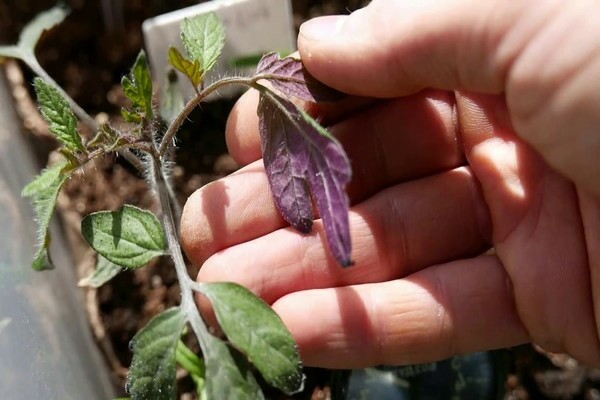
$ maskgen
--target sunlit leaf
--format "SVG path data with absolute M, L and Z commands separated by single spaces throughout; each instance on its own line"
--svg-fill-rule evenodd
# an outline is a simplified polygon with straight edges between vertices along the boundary
M 351 177 L 350 163 L 340 143 L 314 120 L 288 100 L 269 94 L 261 94 L 258 111 L 263 160 L 275 203 L 285 220 L 302 232 L 307 232 L 310 202 L 307 185 L 323 222 L 329 247 L 336 260 L 343 266 L 351 265 L 351 247 L 348 217 L 348 198 L 344 190 Z
M 323 84 L 314 78 L 305 68 L 299 59 L 291 57 L 280 58 L 277 53 L 267 53 L 260 61 L 257 67 L 257 75 L 267 75 L 267 78 L 275 88 L 287 96 L 293 96 L 307 101 L 318 102 L 337 101 L 344 97 L 344 94 Z
M 130 205 L 125 205 L 122 209 L 115 211 L 102 211 L 90 214 L 83 219 L 81 226 L 83 237 L 94 250 L 112 262 L 124 268 L 133 269 L 142 267 L 155 257 L 165 254 L 166 244 L 163 230 L 159 221 L 152 213 Z
M 51 239 L 49 231 L 50 222 L 55 208 L 58 195 L 61 188 L 68 178 L 68 164 L 66 161 L 48 168 L 44 171 L 30 183 L 23 188 L 22 192 L 22 196 L 31 198 L 38 226 L 37 250 L 32 265 L 35 270 L 54 269 L 48 250 Z
M 51 85 L 45 82 L 43 79 L 37 77 L 33 80 L 38 102 L 40 106 L 42 114 L 49 125 L 49 129 L 51 132 L 70 153 L 78 150 L 85 151 L 85 148 L 77 131 L 77 120 L 66 99 Z
M 93 272 L 87 277 L 79 281 L 78 286 L 83 287 L 89 287 L 96 288 L 100 287 L 117 275 L 118 273 L 122 271 L 121 267 L 113 263 L 100 255 L 98 255 L 97 260 L 96 266 Z
M 225 30 L 218 17 L 214 12 L 202 14 L 192 18 L 185 18 L 181 25 L 181 40 L 191 60 L 198 60 L 201 67 L 205 73 L 212 68 L 220 55 L 224 45 L 225 39 Z
M 132 102 L 132 111 L 127 111 L 122 115 L 129 117 L 131 121 L 135 119 L 130 115 L 138 114 L 148 120 L 153 120 L 152 97 L 153 91 L 151 75 L 145 53 L 142 49 L 138 55 L 134 64 L 130 72 L 129 76 L 123 76 L 121 83 L 124 95 Z
M 206 348 L 204 350 L 204 356 L 206 367 L 206 394 L 208 399 L 239 400 L 244 400 L 248 399 L 257 400 L 263 400 L 264 396 L 261 389 L 253 375 L 251 369 L 246 360 L 236 351 L 219 339 L 209 334 L 205 339 Z
M 168 60 L 170 65 L 185 75 L 190 81 L 195 88 L 201 83 L 204 73 L 200 64 L 200 60 L 197 59 L 193 61 L 191 61 L 186 58 L 174 47 L 170 47 L 168 54 Z
M 122 109 L 121 110 L 121 114 L 123 118 L 126 122 L 135 123 L 139 124 L 142 120 L 142 118 L 140 114 L 129 110 L 124 108 Z
M 303 378 L 298 350 L 292 337 L 277 314 L 265 303 L 246 288 L 234 283 L 205 283 L 200 286 L 200 291 L 211 300 L 219 324 L 227 336 L 228 340 L 247 357 L 250 362 L 255 366 L 267 383 L 289 394 L 295 393 L 302 388 Z
M 167 310 L 154 317 L 144 328 L 137 333 L 130 343 L 130 347 L 133 352 L 133 358 L 127 378 L 126 389 L 132 400 L 174 400 L 176 396 L 176 349 L 181 333 L 186 321 L 184 312 L 180 308 L 176 307 Z

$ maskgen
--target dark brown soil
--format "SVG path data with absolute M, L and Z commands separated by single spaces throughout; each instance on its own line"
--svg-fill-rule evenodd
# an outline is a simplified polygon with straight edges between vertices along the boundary
M 123 98 L 118 83 L 127 71 L 142 45 L 141 22 L 148 17 L 196 3 L 190 0 L 134 0 L 122 1 L 100 0 L 96 1 L 70 0 L 72 14 L 64 23 L 44 36 L 37 53 L 42 64 L 79 104 L 93 115 L 104 113 L 111 119 L 117 118 Z M 99 290 L 86 290 L 86 304 L 94 333 L 113 371 L 115 387 L 122 391 L 124 373 L 131 360 L 128 344 L 133 335 L 155 314 L 178 303 L 179 291 L 172 265 L 163 260 L 135 272 L 123 272 Z M 80 178 L 69 182 L 59 202 L 78 262 L 78 273 L 84 275 L 89 271 L 90 255 L 81 242 L 78 230 L 80 218 L 92 211 L 117 208 L 123 203 L 135 204 L 149 208 L 155 207 L 146 190 L 144 181 L 127 164 L 107 159 L 99 161 L 85 169 Z M 509 374 L 505 382 L 504 399 L 600 399 L 599 371 L 588 370 L 566 356 L 546 354 L 527 345 L 511 350 L 505 366 Z M 180 150 L 173 175 L 179 197 L 182 202 L 198 187 L 235 169 L 235 163 L 228 157 L 223 136 L 224 122 L 233 101 L 220 101 L 203 107 L 203 111 L 194 113 L 180 135 Z M 22 26 L 40 11 L 53 6 L 55 0 L 6 0 L 0 3 L 0 44 L 15 42 Z M 336 13 L 347 13 L 360 7 L 364 0 L 293 1 L 296 25 L 313 16 Z M 27 125 L 40 135 L 31 138 L 40 150 L 40 164 L 46 161 L 53 142 L 46 137 L 35 110 L 20 94 L 16 99 Z M 331 375 L 327 370 L 309 370 L 307 390 L 296 398 L 328 398 Z M 191 399 L 192 384 L 182 374 L 181 399 Z M 112 13 L 103 14 L 102 4 L 115 6 Z M 32 81 L 32 75 L 24 68 L 25 83 Z M 190 275 L 198 271 L 190 265 Z M 275 393 L 271 398 L 283 398 Z M 16 78 L 12 84 L 21 85 Z

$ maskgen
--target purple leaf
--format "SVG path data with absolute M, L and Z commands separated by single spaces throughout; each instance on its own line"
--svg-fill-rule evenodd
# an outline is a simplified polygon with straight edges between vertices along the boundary
M 257 69 L 257 75 L 266 75 L 264 79 L 269 80 L 274 87 L 288 97 L 293 96 L 306 101 L 315 102 L 331 102 L 341 100 L 345 95 L 338 91 L 325 85 L 309 74 L 300 60 L 290 57 L 280 58 L 277 53 L 266 53 L 259 62 Z
M 351 178 L 350 163 L 340 143 L 313 119 L 289 101 L 266 92 L 261 94 L 258 108 L 259 124 L 264 163 L 270 185 L 277 207 L 285 220 L 301 232 L 308 233 L 312 226 L 313 219 L 309 189 L 323 222 L 329 247 L 336 260 L 343 266 L 352 265 L 348 213 L 348 199 L 344 188 Z

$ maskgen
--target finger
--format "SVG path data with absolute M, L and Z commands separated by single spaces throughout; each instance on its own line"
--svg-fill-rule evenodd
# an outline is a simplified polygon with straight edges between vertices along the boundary
M 462 131 L 462 140 L 471 166 L 480 183 L 492 219 L 494 247 L 514 285 L 516 307 L 533 340 L 546 349 L 557 352 L 567 352 L 579 360 L 592 365 L 599 365 L 600 351 L 593 310 L 587 251 L 577 196 L 572 183 L 557 174 L 526 144 L 513 133 L 505 105 L 498 97 L 461 93 L 458 97 L 459 120 Z
M 600 236 L 600 201 L 589 194 L 579 190 L 578 193 L 579 206 L 582 218 L 587 249 L 593 300 L 593 305 L 596 324 L 596 331 L 600 332 Z
M 460 0 L 439 2 L 375 0 L 367 7 L 348 16 L 318 18 L 305 23 L 300 30 L 298 45 L 303 61 L 310 72 L 328 85 L 352 94 L 379 97 L 390 97 L 412 93 L 426 87 L 467 90 L 483 93 L 505 93 L 517 132 L 538 150 L 552 166 L 600 196 L 600 166 L 594 155 L 600 153 L 600 135 L 597 129 L 600 119 L 600 91 L 593 82 L 600 82 L 600 18 L 595 1 L 564 2 L 548 0 L 537 1 L 535 7 L 526 2 Z
M 259 119 L 256 111 L 258 105 L 259 93 L 254 90 L 249 90 L 237 101 L 229 115 L 226 126 L 226 135 L 225 135 L 228 151 L 235 160 L 241 165 L 246 165 L 261 158 L 261 148 L 258 130 Z
M 429 92 L 405 98 L 390 100 L 372 107 L 332 127 L 332 131 L 340 140 L 352 161 L 353 179 L 348 189 L 352 203 L 357 202 L 390 185 L 456 167 L 464 161 L 462 151 L 457 142 L 455 132 L 455 109 L 454 98 L 440 92 Z M 181 226 L 181 236 L 184 249 L 194 263 L 200 264 L 218 250 L 253 239 L 286 225 L 273 203 L 261 160 L 230 176 L 201 188 L 189 198 L 185 206 Z
M 258 119 L 257 110 L 259 94 L 256 90 L 250 90 L 242 96 L 234 106 L 228 117 L 226 128 L 226 141 L 229 152 L 239 164 L 246 165 L 261 158 L 261 151 L 260 138 L 258 130 Z M 295 101 L 311 115 L 320 121 L 322 125 L 327 126 L 333 125 L 348 115 L 356 113 L 372 104 L 375 99 L 352 96 L 334 103 L 314 103 Z
M 298 42 L 298 47 L 304 63 L 309 71 L 318 79 L 329 85 L 348 93 L 379 97 L 390 97 L 412 93 L 426 87 L 498 92 L 503 90 L 507 69 L 514 57 L 525 45 L 525 35 L 532 29 L 531 25 L 549 12 L 545 1 L 535 8 L 536 19 L 529 16 L 527 4 L 495 1 L 482 2 L 474 0 L 438 2 L 406 1 L 381 1 L 374 0 L 366 7 L 347 16 L 328 16 L 310 20 L 301 26 Z
M 515 311 L 509 279 L 496 257 L 480 257 L 427 268 L 403 279 L 382 283 L 313 290 L 292 293 L 277 301 L 273 306 L 291 332 L 299 347 L 304 365 L 331 368 L 358 368 L 379 365 L 400 365 L 435 361 L 454 355 L 517 345 L 529 341 L 528 336 Z
M 334 287 L 367 282 L 377 282 L 401 277 L 429 265 L 457 258 L 479 254 L 489 247 L 489 228 L 485 206 L 472 176 L 466 168 L 456 170 L 391 187 L 353 208 L 350 214 L 350 223 L 355 265 L 350 268 L 341 269 L 326 247 L 323 225 L 317 220 L 312 234 L 305 236 L 289 228 L 276 231 L 251 241 L 234 246 L 217 253 L 207 260 L 198 275 L 198 281 L 235 281 L 252 290 L 270 303 L 291 292 L 315 288 Z

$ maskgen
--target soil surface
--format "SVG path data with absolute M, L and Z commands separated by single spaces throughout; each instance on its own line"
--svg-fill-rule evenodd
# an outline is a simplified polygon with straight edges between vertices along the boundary
M 37 52 L 42 65 L 84 109 L 101 120 L 118 121 L 123 98 L 118 81 L 128 70 L 143 43 L 140 26 L 144 19 L 198 2 L 187 0 L 168 1 L 164 0 L 100 0 L 94 1 L 70 0 L 71 14 L 65 22 L 44 36 Z M 122 273 L 98 290 L 82 289 L 94 334 L 112 370 L 115 387 L 122 393 L 126 368 L 131 360 L 128 342 L 155 314 L 179 302 L 179 290 L 172 265 L 165 258 L 143 269 Z M 134 204 L 151 209 L 155 206 L 143 180 L 129 165 L 121 160 L 104 159 L 98 161 L 81 172 L 80 177 L 69 182 L 59 200 L 65 227 L 72 243 L 80 277 L 86 277 L 93 265 L 93 255 L 83 243 L 78 229 L 81 217 L 96 210 L 115 209 L 124 203 Z M 532 346 L 523 346 L 507 350 L 502 366 L 507 374 L 501 383 L 502 399 L 600 399 L 600 372 L 583 367 L 567 356 L 547 353 Z M 181 203 L 197 188 L 236 169 L 236 163 L 228 156 L 223 136 L 224 123 L 233 101 L 224 100 L 209 104 L 191 115 L 179 137 L 179 151 L 173 177 Z M 31 99 L 28 82 L 32 81 L 32 73 L 18 65 L 7 63 L 16 102 L 26 127 L 33 133 L 30 138 L 38 151 L 41 166 L 51 157 L 54 145 Z M 39 12 L 54 5 L 55 0 L 5 0 L 0 3 L 0 44 L 15 42 L 23 25 Z M 368 1 L 360 0 L 301 1 L 293 0 L 295 27 L 306 19 L 319 15 L 351 12 Z M 309 369 L 306 390 L 294 398 L 328 399 L 337 388 L 340 375 L 323 370 Z M 194 399 L 192 381 L 180 370 L 180 398 Z M 270 391 L 269 398 L 282 399 L 286 397 Z M 195 275 L 198 269 L 190 265 L 190 274 Z

